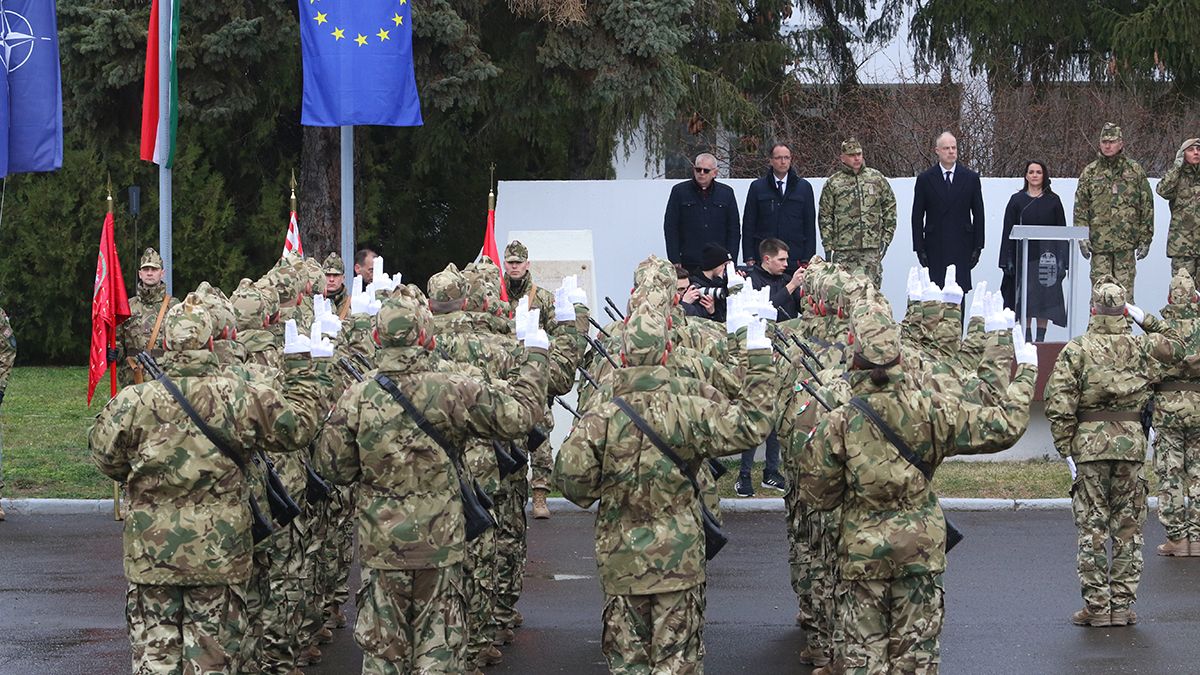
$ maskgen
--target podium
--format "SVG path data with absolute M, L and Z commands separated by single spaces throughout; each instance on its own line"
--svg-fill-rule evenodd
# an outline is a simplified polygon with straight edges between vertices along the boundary
M 1050 241 L 1069 241 L 1069 272 L 1067 307 L 1068 337 L 1073 337 L 1077 334 L 1075 330 L 1076 314 L 1073 310 L 1075 297 L 1077 273 L 1077 248 L 1075 242 L 1089 238 L 1089 228 L 1080 226 L 1036 225 L 1022 225 L 1013 225 L 1009 239 L 1020 242 L 1020 258 L 1017 272 L 1022 313 L 1020 325 L 1025 326 L 1028 322 L 1028 291 L 1027 287 L 1028 275 L 1027 271 L 1029 244 L 1029 240 Z

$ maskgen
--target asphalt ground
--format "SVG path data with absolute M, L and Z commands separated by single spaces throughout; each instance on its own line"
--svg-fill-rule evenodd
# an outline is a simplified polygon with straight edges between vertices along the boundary
M 1151 551 L 1165 536 L 1152 515 L 1147 527 L 1146 565 L 1136 607 L 1139 624 L 1121 629 L 1078 628 L 1069 623 L 1069 614 L 1081 606 L 1074 566 L 1075 533 L 1068 510 L 951 513 L 967 539 L 952 552 L 946 579 L 946 624 L 942 637 L 942 673 L 1072 673 L 1200 673 L 1200 558 L 1160 558 Z M 120 525 L 102 516 L 21 516 L 0 524 L 0 674 L 128 673 L 129 667 L 123 615 L 125 585 L 120 566 Z M 794 625 L 795 603 L 788 583 L 783 515 L 778 513 L 732 513 L 725 516 L 730 543 L 709 567 L 705 666 L 708 673 L 809 673 L 796 659 L 804 638 Z M 505 662 L 488 673 L 605 673 L 599 642 L 603 598 L 595 575 L 591 514 L 556 513 L 550 521 L 530 521 L 530 557 L 521 608 L 526 622 L 505 652 Z M 321 665 L 305 669 L 308 674 L 358 672 L 360 658 L 349 628 L 337 631 Z

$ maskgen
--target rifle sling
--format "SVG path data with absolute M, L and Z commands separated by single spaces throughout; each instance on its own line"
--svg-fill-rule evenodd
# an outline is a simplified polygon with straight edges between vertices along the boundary
M 462 478 L 462 469 L 460 463 L 461 451 L 452 444 L 428 420 L 401 391 L 393 381 L 382 373 L 377 373 L 373 379 L 395 400 L 400 404 L 411 419 L 417 424 L 418 428 L 438 444 L 443 450 L 451 462 L 460 479 Z
M 629 403 L 620 397 L 615 397 L 611 400 L 618 408 L 628 416 L 633 423 L 655 447 L 667 457 L 684 475 L 694 488 L 697 498 L 702 499 L 702 491 L 694 474 L 686 463 L 649 425 L 645 419 L 632 409 Z
M 235 463 L 245 478 L 247 474 L 245 461 L 236 453 L 227 444 L 199 415 L 175 383 L 168 378 L 164 373 L 159 373 L 156 378 L 169 392 L 192 421 L 204 435 L 222 454 Z
M 910 447 L 896 432 L 891 426 L 886 423 L 870 405 L 862 397 L 853 397 L 849 402 L 867 417 L 881 432 L 888 441 L 896 448 L 900 455 L 922 474 L 927 482 L 932 481 L 934 471 L 932 467 L 915 453 Z
M 162 302 L 154 325 L 147 344 L 145 348 L 146 351 L 151 351 L 159 333 L 165 314 L 169 307 L 169 303 L 172 298 L 170 294 L 165 294 Z

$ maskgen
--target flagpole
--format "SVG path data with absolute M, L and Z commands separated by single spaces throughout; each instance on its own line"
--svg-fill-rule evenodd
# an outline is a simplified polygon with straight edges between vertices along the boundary
M 159 78 L 158 101 L 159 124 L 158 133 L 165 141 L 162 145 L 165 156 L 159 166 L 159 251 L 163 260 L 164 280 L 167 295 L 173 295 L 173 249 L 172 226 L 172 169 L 167 167 L 172 141 L 170 112 L 171 62 L 172 54 L 170 53 L 172 32 L 173 3 L 179 0 L 168 0 L 160 5 L 158 17 L 159 46 L 158 53 Z
M 114 521 L 120 521 L 120 490 L 118 481 L 113 481 L 113 511 Z M 116 373 L 117 363 L 109 364 L 110 382 L 110 397 L 115 397 L 117 393 L 117 384 Z M 109 176 L 107 190 L 107 214 L 114 214 L 114 202 L 111 190 L 111 176 Z M 116 345 L 115 338 L 115 329 L 109 332 L 109 347 L 114 349 Z
M 353 126 L 341 126 L 340 148 L 341 162 L 341 253 L 344 265 L 351 270 L 351 276 L 353 276 L 354 248 L 355 244 L 354 233 L 354 205 Z M 347 295 L 351 293 L 352 284 L 347 287 Z

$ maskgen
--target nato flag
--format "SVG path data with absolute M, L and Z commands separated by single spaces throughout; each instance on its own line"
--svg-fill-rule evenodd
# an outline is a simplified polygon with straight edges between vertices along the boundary
M 54 0 L 2 0 L 0 18 L 0 55 L 7 69 L 8 106 L 7 135 L 8 154 L 7 173 L 57 170 L 63 164 L 62 93 Z
M 300 11 L 303 78 L 302 124 L 313 126 L 367 125 L 418 126 L 423 123 L 413 67 L 411 9 L 408 0 L 298 0 Z

